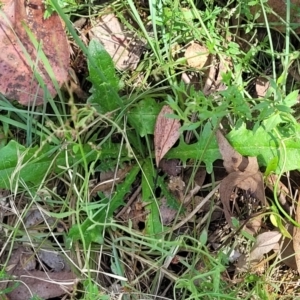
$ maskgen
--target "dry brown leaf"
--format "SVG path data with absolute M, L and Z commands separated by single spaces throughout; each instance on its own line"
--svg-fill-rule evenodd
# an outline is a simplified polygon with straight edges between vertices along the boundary
M 248 159 L 244 157 L 235 150 L 229 143 L 220 130 L 217 130 L 216 132 L 217 142 L 218 140 L 219 149 L 223 159 L 223 164 L 228 174 L 229 173 L 236 171 L 244 171 L 248 164 Z
M 179 131 L 180 127 L 180 120 L 166 117 L 166 114 L 172 114 L 174 113 L 170 106 L 164 105 L 157 118 L 155 126 L 154 137 L 155 156 L 156 160 L 156 165 L 159 166 L 160 161 L 176 142 L 180 135 Z
M 273 25 L 270 23 L 278 23 L 275 25 L 271 27 L 276 29 L 282 32 L 286 32 L 286 24 L 284 24 L 280 18 L 284 20 L 286 19 L 286 1 L 280 0 L 268 0 L 267 3 L 273 13 L 269 13 L 267 16 L 267 21 L 269 25 Z M 298 24 L 300 23 L 300 19 L 297 8 L 300 6 L 300 0 L 291 0 L 290 22 L 294 24 Z M 251 6 L 250 9 L 253 15 L 259 12 L 260 12 L 260 17 L 255 21 L 259 23 L 264 23 L 265 21 L 264 15 L 262 12 L 261 5 L 260 3 L 255 6 Z M 300 27 L 298 27 L 294 30 L 298 33 L 300 33 Z
M 58 297 L 72 291 L 76 284 L 76 276 L 71 272 L 64 271 L 56 272 L 44 272 L 36 269 L 36 265 L 34 253 L 29 249 L 22 246 L 12 252 L 10 259 L 7 265 L 6 272 L 17 279 L 21 284 L 15 288 L 9 293 L 7 294 L 10 299 L 18 300 L 31 299 L 33 294 L 42 298 L 46 299 Z M 0 282 L 0 290 L 4 290 L 6 288 L 15 287 L 15 281 Z
M 0 21 L 0 72 L 1 76 L 0 87 L 0 92 L 10 99 L 15 100 L 24 105 L 36 103 L 36 105 L 43 104 L 46 97 L 44 94 L 44 86 L 40 86 L 33 73 L 33 67 L 42 78 L 52 97 L 57 93 L 52 81 L 45 68 L 40 56 L 38 57 L 37 50 L 31 41 L 25 29 L 27 27 L 34 35 L 41 48 L 38 50 L 40 54 L 42 49 L 50 64 L 59 87 L 66 81 L 68 76 L 69 56 L 69 48 L 65 32 L 59 16 L 55 13 L 49 18 L 45 20 L 43 17 L 45 8 L 42 0 L 32 0 L 29 5 L 28 1 L 22 0 L 4 0 L 1 8 L 6 17 L 1 16 Z M 29 55 L 30 59 L 25 56 Z
M 256 96 L 259 98 L 264 98 L 270 86 L 270 81 L 266 78 L 261 76 L 257 78 L 256 77 L 255 84 L 255 88 Z
M 115 64 L 117 69 L 122 70 L 135 70 L 140 60 L 141 55 L 145 46 L 145 42 L 141 40 L 134 37 L 134 33 L 129 31 L 120 23 L 118 19 L 113 13 L 102 16 L 99 23 L 90 30 L 90 34 L 91 38 L 98 39 L 103 45 L 106 50 L 112 58 Z
M 185 57 L 187 60 L 188 65 L 193 68 L 200 69 L 202 69 L 209 64 L 209 52 L 207 48 L 195 42 L 192 42 L 187 48 L 185 52 Z
M 231 218 L 230 205 L 230 200 L 233 189 L 237 187 L 250 192 L 252 194 L 263 204 L 265 204 L 264 187 L 263 182 L 263 178 L 258 165 L 256 157 L 250 157 L 246 158 L 242 156 L 236 151 L 233 148 L 228 142 L 219 129 L 216 133 L 219 147 L 222 156 L 224 161 L 224 165 L 229 175 L 223 179 L 220 185 L 220 195 L 221 201 L 223 205 L 225 217 L 230 226 L 233 226 Z

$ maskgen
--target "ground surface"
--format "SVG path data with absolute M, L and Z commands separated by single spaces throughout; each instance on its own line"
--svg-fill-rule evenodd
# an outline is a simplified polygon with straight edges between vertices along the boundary
M 299 42 L 295 1 L 283 6 L 281 2 L 271 1 L 263 6 L 255 1 L 183 1 L 124 1 L 110 3 L 52 2 L 52 10 L 58 13 L 45 20 L 45 6 L 40 1 L 28 2 L 20 6 L 20 1 L 3 2 L 0 38 L 5 42 L 0 59 L 0 74 L 5 77 L 0 86 L 1 91 L 0 198 L 0 299 L 24 299 L 293 299 L 300 298 L 299 282 L 300 222 L 299 198 L 300 162 L 298 80 Z M 291 26 L 287 24 L 289 10 Z

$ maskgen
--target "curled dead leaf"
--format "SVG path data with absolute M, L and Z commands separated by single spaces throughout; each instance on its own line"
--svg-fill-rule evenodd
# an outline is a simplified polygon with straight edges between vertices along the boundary
M 229 175 L 223 179 L 220 185 L 220 195 L 221 201 L 223 205 L 225 217 L 230 226 L 233 226 L 231 218 L 230 205 L 230 200 L 233 189 L 237 187 L 247 191 L 252 195 L 253 195 L 263 204 L 265 204 L 265 197 L 263 181 L 263 177 L 259 169 L 256 157 L 250 157 L 246 158 L 239 154 L 228 142 L 219 129 L 216 133 L 218 143 L 221 154 L 224 161 L 224 165 Z
M 160 161 L 176 142 L 180 135 L 179 130 L 181 125 L 179 120 L 167 117 L 165 115 L 174 113 L 171 107 L 167 105 L 164 105 L 157 118 L 155 126 L 154 135 L 154 143 L 155 151 L 156 165 L 159 166 Z
M 24 105 L 35 103 L 37 105 L 42 104 L 46 98 L 45 91 L 46 86 L 52 98 L 57 92 L 53 84 L 55 79 L 60 87 L 66 81 L 68 76 L 69 56 L 69 48 L 65 32 L 59 16 L 55 13 L 47 19 L 43 18 L 45 7 L 42 0 L 32 0 L 29 6 L 28 1 L 22 0 L 9 1 L 5 0 L 1 8 L 5 16 L 1 15 L 0 22 L 0 72 L 1 76 L 0 87 L 0 92 L 10 99 L 15 100 Z M 45 67 L 45 58 L 42 56 L 45 55 L 50 65 L 53 74 L 49 76 L 49 71 Z M 37 81 L 35 73 L 40 76 L 40 83 Z
M 220 130 L 216 130 L 216 136 L 219 147 L 219 149 L 223 159 L 223 164 L 228 174 L 229 173 L 236 171 L 244 171 L 248 164 L 248 159 L 244 157 L 235 150 L 229 143 Z

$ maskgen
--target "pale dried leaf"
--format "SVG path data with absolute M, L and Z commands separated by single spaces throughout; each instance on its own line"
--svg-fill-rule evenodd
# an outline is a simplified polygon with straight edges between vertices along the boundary
M 256 266 L 263 258 L 264 254 L 266 254 L 270 252 L 270 251 L 278 248 L 278 243 L 282 236 L 280 232 L 276 231 L 269 231 L 271 232 L 266 232 L 259 235 L 258 235 L 255 243 L 252 248 L 249 256 L 242 254 L 239 258 L 237 263 L 236 268 L 235 274 L 238 274 L 242 272 L 247 272 L 250 268 L 255 268 L 256 272 L 258 271 Z
M 166 114 L 173 114 L 173 110 L 168 105 L 164 105 L 157 118 L 155 126 L 154 137 L 155 156 L 156 160 L 156 165 L 159 166 L 160 161 L 176 142 L 180 135 L 179 131 L 180 127 L 180 122 L 178 119 L 174 119 L 166 117 Z
M 229 143 L 220 130 L 216 130 L 216 136 L 219 147 L 220 152 L 224 161 L 223 164 L 227 172 L 230 173 L 236 171 L 244 171 L 248 164 L 248 159 L 244 157 L 235 150 Z
M 282 235 L 280 232 L 276 231 L 268 231 L 270 232 L 265 232 L 258 235 L 255 243 L 251 250 L 249 260 L 252 262 L 256 262 L 260 261 L 263 257 L 263 255 L 268 253 L 276 247 L 278 247 L 278 243 Z
M 264 77 L 258 77 L 255 82 L 255 86 L 256 96 L 259 98 L 264 98 L 270 86 L 270 83 L 268 79 Z
M 209 52 L 207 48 L 195 42 L 192 42 L 187 48 L 185 52 L 185 57 L 187 60 L 188 65 L 193 68 L 200 69 L 201 69 L 209 64 Z
M 44 87 L 39 84 L 33 73 L 32 68 L 35 68 L 53 98 L 57 92 L 49 75 L 45 68 L 40 56 L 38 56 L 42 49 L 48 59 L 56 80 L 60 86 L 66 81 L 68 76 L 69 56 L 69 47 L 64 29 L 59 17 L 55 12 L 49 19 L 44 19 L 44 5 L 42 0 L 35 0 L 33 4 L 37 6 L 36 9 L 26 5 L 27 1 L 22 0 L 8 1 L 2 1 L 3 6 L 1 8 L 6 17 L 0 17 L 0 72 L 1 76 L 0 87 L 0 92 L 10 99 L 15 100 L 24 105 L 31 104 L 43 104 L 46 98 L 44 94 Z M 25 29 L 26 25 L 34 35 L 41 48 L 37 50 L 31 41 Z M 25 55 L 29 55 L 30 59 Z
M 135 38 L 135 34 L 127 29 L 121 24 L 116 16 L 112 13 L 110 13 L 101 17 L 100 22 L 90 30 L 90 34 L 91 38 L 98 39 L 102 44 L 107 52 L 109 53 L 115 64 L 117 69 L 122 70 L 135 70 L 140 60 L 141 55 L 145 46 L 145 42 L 137 38 Z

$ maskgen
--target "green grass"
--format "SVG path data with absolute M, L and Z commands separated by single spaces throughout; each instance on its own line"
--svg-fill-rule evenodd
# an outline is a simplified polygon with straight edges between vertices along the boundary
M 139 1 L 122 0 L 100 5 L 83 1 L 71 2 L 65 7 L 60 7 L 54 0 L 51 7 L 58 12 L 65 23 L 70 39 L 76 43 L 86 57 L 90 97 L 83 104 L 73 94 L 61 93 L 42 107 L 23 107 L 2 97 L 0 101 L 1 142 L 0 147 L 0 188 L 7 192 L 7 208 L 10 212 L 1 222 L 1 264 L 0 281 L 12 281 L 9 272 L 9 260 L 14 248 L 23 243 L 35 251 L 43 247 L 50 247 L 60 252 L 80 280 L 69 299 L 152 299 L 156 296 L 160 299 L 276 299 L 279 294 L 284 300 L 284 284 L 275 276 L 280 267 L 280 262 L 276 261 L 264 270 L 262 275 L 250 272 L 233 277 L 233 264 L 229 262 L 229 254 L 235 249 L 249 253 L 255 237 L 249 237 L 241 230 L 219 230 L 222 235 L 215 249 L 212 244 L 213 227 L 222 221 L 212 219 L 213 212 L 220 210 L 218 190 L 219 172 L 215 162 L 221 158 L 214 131 L 221 126 L 228 132 L 227 138 L 233 147 L 244 156 L 256 156 L 264 174 L 275 173 L 281 176 L 292 170 L 300 169 L 299 142 L 299 128 L 294 110 L 298 94 L 297 85 L 289 74 L 289 67 L 298 62 L 298 53 L 291 40 L 295 38 L 292 30 L 288 30 L 283 39 L 282 51 L 277 51 L 273 41 L 272 24 L 266 23 L 266 38 L 257 41 L 257 24 L 242 0 L 231 1 L 222 7 L 217 1 L 152 1 L 148 6 Z M 93 25 L 98 15 L 113 10 L 121 21 L 148 43 L 137 69 L 132 71 L 116 71 L 112 60 L 101 44 L 93 41 L 86 46 L 71 24 L 80 15 L 86 16 Z M 183 166 L 192 166 L 192 174 L 185 184 L 191 188 L 182 193 L 193 200 L 188 206 L 181 203 L 176 195 L 169 190 L 167 177 L 155 164 L 153 137 L 156 118 L 164 104 L 168 104 L 182 124 L 180 141 L 165 156 L 170 159 L 179 159 Z M 196 40 L 207 47 L 212 59 L 207 69 L 222 66 L 222 74 L 214 79 L 228 88 L 204 93 L 202 88 L 189 87 L 180 80 L 183 73 L 195 72 L 204 86 L 206 69 L 190 68 L 184 55 L 185 46 Z M 278 180 L 274 189 L 272 210 L 267 210 L 263 219 L 265 226 L 271 230 L 269 216 L 276 218 L 282 232 L 286 222 L 298 223 L 282 209 L 277 198 Z M 270 87 L 265 97 L 256 99 L 251 90 L 251 82 L 260 75 L 269 79 Z M 200 165 L 206 169 L 209 178 L 200 192 L 193 194 L 195 174 Z M 163 197 L 176 214 L 171 224 L 163 225 L 160 206 Z M 24 225 L 29 211 L 40 210 L 41 221 L 30 229 Z M 99 176 L 110 172 L 111 185 L 105 190 L 98 186 Z M 140 191 L 131 205 L 125 206 L 139 186 Z M 41 55 L 43 64 L 52 72 L 47 59 Z M 0 292 L 0 297 L 16 287 L 12 286 Z M 126 175 L 119 182 L 120 170 L 126 169 Z M 62 232 L 58 230 L 58 221 L 66 227 Z M 196 195 L 202 197 L 203 205 L 199 205 Z M 267 18 L 265 3 L 261 12 Z M 249 46 L 241 46 L 240 41 L 246 42 Z M 240 34 L 244 31 L 250 36 L 245 37 Z

